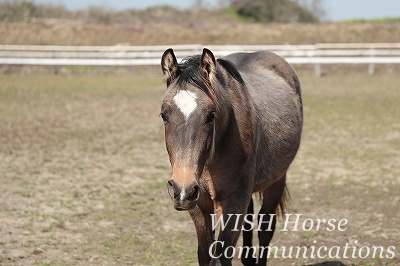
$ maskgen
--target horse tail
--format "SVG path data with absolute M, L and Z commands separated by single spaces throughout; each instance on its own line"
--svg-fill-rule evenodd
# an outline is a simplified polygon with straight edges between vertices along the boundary
M 277 217 L 279 218 L 283 218 L 286 213 L 287 207 L 289 205 L 290 199 L 290 192 L 285 182 L 281 198 L 280 199 L 275 211 Z M 260 191 L 259 194 L 259 199 L 261 203 L 264 201 L 264 191 Z
M 286 184 L 285 185 L 284 190 L 280 201 L 277 207 L 276 212 L 277 216 L 281 218 L 283 218 L 286 213 L 287 207 L 290 201 L 290 193 L 288 188 Z

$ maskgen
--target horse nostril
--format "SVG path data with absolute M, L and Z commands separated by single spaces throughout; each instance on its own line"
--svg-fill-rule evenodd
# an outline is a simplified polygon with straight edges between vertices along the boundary
M 167 183 L 168 188 L 168 192 L 171 198 L 176 199 L 178 196 L 179 198 L 180 190 L 181 189 L 178 189 L 174 181 L 173 180 L 169 180 Z
M 190 192 L 187 197 L 187 200 L 192 201 L 196 201 L 199 197 L 200 193 L 200 189 L 198 185 L 196 183 L 192 188 Z

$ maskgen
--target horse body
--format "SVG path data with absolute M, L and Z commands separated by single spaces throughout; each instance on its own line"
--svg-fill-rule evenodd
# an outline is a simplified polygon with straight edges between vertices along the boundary
M 231 260 L 223 254 L 226 247 L 235 246 L 240 233 L 233 230 L 236 221 L 227 222 L 225 229 L 219 231 L 218 240 L 224 245 L 216 245 L 214 251 L 209 249 L 213 242 L 215 233 L 212 227 L 211 214 L 216 213 L 218 218 L 222 216 L 226 218 L 230 214 L 242 214 L 240 224 L 243 224 L 243 214 L 253 213 L 252 193 L 260 191 L 263 201 L 259 214 L 275 214 L 278 207 L 283 211 L 286 188 L 286 172 L 299 147 L 302 125 L 302 107 L 299 81 L 293 69 L 281 58 L 270 52 L 238 53 L 216 60 L 211 51 L 204 49 L 201 56 L 193 57 L 178 65 L 173 52 L 170 48 L 162 56 L 162 67 L 168 88 L 164 98 L 161 112 L 165 125 L 165 138 L 173 172 L 172 178 L 168 183 L 168 189 L 176 210 L 188 210 L 194 222 L 198 238 L 198 257 L 200 265 L 231 265 Z M 266 230 L 267 224 L 262 225 L 258 235 L 260 246 L 268 246 L 275 228 L 276 218 L 274 217 L 271 231 Z M 243 246 L 252 246 L 252 232 L 243 231 Z M 250 257 L 241 259 L 244 265 L 256 265 L 256 259 Z M 266 257 L 259 256 L 258 265 L 266 265 Z
M 252 152 L 254 156 L 253 164 L 255 168 L 254 178 L 255 185 L 252 192 L 263 190 L 269 183 L 277 180 L 286 171 L 293 159 L 299 147 L 302 128 L 302 107 L 300 87 L 299 81 L 293 69 L 283 59 L 272 53 L 268 52 L 258 52 L 254 53 L 236 53 L 223 58 L 230 61 L 236 66 L 242 77 L 250 94 L 250 100 L 254 107 L 255 111 L 250 119 L 256 122 L 253 129 L 255 138 Z

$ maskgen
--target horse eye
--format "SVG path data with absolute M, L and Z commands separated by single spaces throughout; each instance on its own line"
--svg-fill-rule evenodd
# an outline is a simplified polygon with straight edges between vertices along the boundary
M 167 117 L 165 113 L 160 113 L 160 115 L 164 122 L 168 121 L 167 120 Z
M 213 122 L 216 116 L 216 115 L 215 111 L 213 111 L 208 114 L 206 122 L 209 123 Z

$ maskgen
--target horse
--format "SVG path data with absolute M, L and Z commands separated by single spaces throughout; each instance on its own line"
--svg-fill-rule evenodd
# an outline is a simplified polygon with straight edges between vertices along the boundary
M 243 234 L 243 247 L 252 248 L 252 237 L 251 224 L 245 223 L 245 215 L 254 214 L 253 193 L 258 192 L 261 196 L 261 207 L 257 218 L 269 215 L 271 224 L 259 221 L 260 230 L 258 230 L 259 247 L 268 247 L 275 230 L 276 214 L 285 213 L 285 204 L 289 194 L 286 183 L 287 171 L 299 148 L 303 121 L 303 112 L 300 82 L 294 69 L 282 58 L 272 52 L 262 51 L 247 53 L 235 53 L 216 59 L 211 51 L 204 48 L 201 54 L 188 57 L 178 63 L 174 52 L 171 48 L 162 53 L 161 66 L 167 89 L 162 102 L 160 115 L 164 123 L 166 148 L 172 169 L 172 177 L 167 183 L 167 188 L 175 209 L 179 211 L 188 211 L 194 223 L 198 241 L 197 257 L 199 265 L 232 265 L 231 249 L 236 246 L 241 230 Z M 245 265 L 267 265 L 267 255 L 241 256 L 241 262 Z M 225 221 L 224 228 L 216 233 L 215 221 L 220 221 L 222 217 Z

